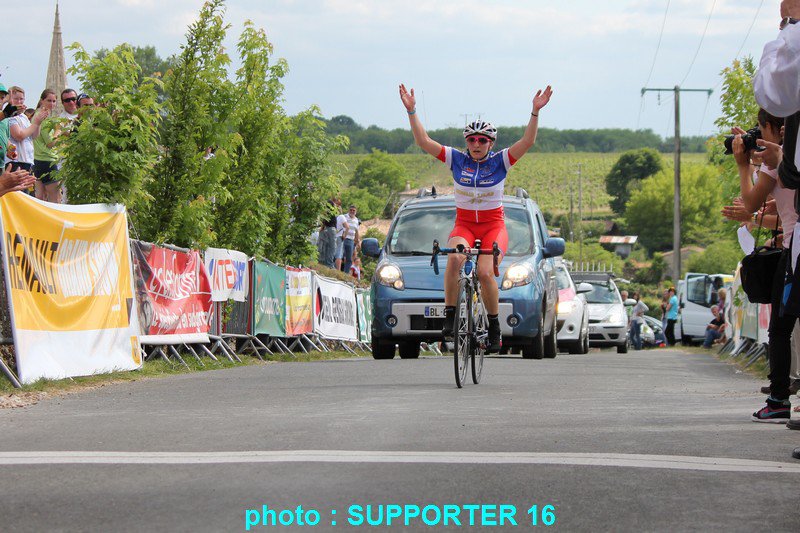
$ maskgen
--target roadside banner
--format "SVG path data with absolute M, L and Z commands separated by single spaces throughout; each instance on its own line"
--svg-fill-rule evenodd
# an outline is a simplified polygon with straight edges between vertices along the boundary
M 768 344 L 769 340 L 768 330 L 771 310 L 771 304 L 758 304 L 758 326 L 757 341 L 761 344 Z
M 758 341 L 758 305 L 748 302 L 743 305 L 744 312 L 743 322 L 741 330 L 741 336 L 753 340 Z
M 372 311 L 370 291 L 363 289 L 356 289 L 356 296 L 358 308 L 358 319 L 359 341 L 367 343 L 371 342 L 371 333 Z
M 247 299 L 248 285 L 248 257 L 244 253 L 227 249 L 207 248 L 204 255 L 204 262 L 211 281 L 212 302 L 222 302 L 231 299 L 242 303 Z
M 353 287 L 346 283 L 320 276 L 315 273 L 314 278 L 315 293 L 314 312 L 314 331 L 325 338 L 353 341 L 358 340 L 358 325 L 356 313 L 356 295 Z
M 31 383 L 41 378 L 53 379 L 140 368 L 141 364 L 139 333 L 125 206 L 119 205 L 63 205 L 39 201 L 21 192 L 5 194 L 0 200 L 2 228 L 3 265 L 9 297 L 18 373 L 22 383 Z
M 314 326 L 312 308 L 313 301 L 312 294 L 312 272 L 308 270 L 286 267 L 286 319 L 285 328 L 287 336 L 295 336 L 312 333 Z
M 149 344 L 210 343 L 208 335 L 212 303 L 209 277 L 198 252 L 194 250 L 182 252 L 139 241 L 132 241 L 137 300 L 142 334 L 141 343 Z
M 253 334 L 264 334 L 277 337 L 286 337 L 286 272 L 284 268 L 266 262 L 256 261 L 254 265 L 253 282 L 254 286 L 253 293 Z

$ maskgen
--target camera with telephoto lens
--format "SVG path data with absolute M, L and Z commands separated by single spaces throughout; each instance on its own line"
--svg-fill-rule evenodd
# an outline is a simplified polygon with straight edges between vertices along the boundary
M 747 152 L 754 150 L 759 151 L 763 151 L 764 148 L 758 146 L 756 141 L 762 138 L 760 128 L 757 126 L 745 132 L 741 135 L 744 146 L 744 151 Z M 725 155 L 729 155 L 733 154 L 732 144 L 735 137 L 735 135 L 725 136 L 724 145 L 726 149 L 724 153 Z

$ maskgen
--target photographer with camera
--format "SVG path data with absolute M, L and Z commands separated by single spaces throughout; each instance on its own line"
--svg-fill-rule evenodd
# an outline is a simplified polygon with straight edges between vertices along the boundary
M 742 203 L 747 211 L 754 212 L 763 206 L 770 194 L 774 197 L 779 217 L 787 234 L 792 234 L 798 217 L 794 207 L 794 191 L 784 188 L 778 179 L 777 165 L 782 133 L 782 120 L 761 109 L 758 115 L 759 133 L 745 131 L 735 127 L 731 146 L 739 171 Z M 785 423 L 790 417 L 789 378 L 791 358 L 790 339 L 797 317 L 782 315 L 781 310 L 786 266 L 791 256 L 789 239 L 783 239 L 783 250 L 773 276 L 771 296 L 771 310 L 768 330 L 769 334 L 770 393 L 765 406 L 753 414 L 752 420 L 759 422 Z M 757 137 L 763 138 L 758 143 L 769 147 L 764 152 L 756 183 L 752 184 L 753 166 L 750 159 L 758 149 Z

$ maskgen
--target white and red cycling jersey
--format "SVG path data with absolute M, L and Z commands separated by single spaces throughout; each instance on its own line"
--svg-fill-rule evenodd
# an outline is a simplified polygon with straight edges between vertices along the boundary
M 504 220 L 502 205 L 504 190 L 504 182 L 508 172 L 516 160 L 509 154 L 509 150 L 505 149 L 499 152 L 490 152 L 484 160 L 476 161 L 466 154 L 451 147 L 444 147 L 437 158 L 449 166 L 452 172 L 455 188 L 454 192 L 457 211 L 457 219 L 473 222 L 483 222 Z

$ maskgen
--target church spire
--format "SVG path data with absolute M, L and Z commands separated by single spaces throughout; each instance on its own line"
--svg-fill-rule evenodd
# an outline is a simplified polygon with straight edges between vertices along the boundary
M 49 60 L 46 78 L 45 87 L 55 90 L 57 95 L 56 114 L 62 112 L 62 106 L 60 100 L 60 94 L 62 90 L 66 88 L 66 65 L 64 53 L 58 3 L 56 0 L 56 6 L 53 33 Z

